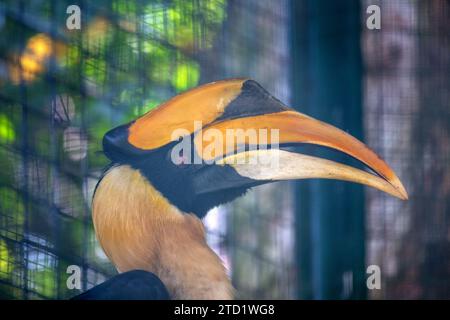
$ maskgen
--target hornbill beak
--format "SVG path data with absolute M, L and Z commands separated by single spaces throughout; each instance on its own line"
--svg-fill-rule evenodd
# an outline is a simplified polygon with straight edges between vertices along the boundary
M 192 138 L 192 150 L 208 165 L 194 173 L 193 186 L 197 195 L 202 195 L 227 189 L 251 186 L 274 181 L 295 179 L 316 178 L 336 179 L 350 181 L 373 187 L 404 200 L 408 199 L 407 192 L 398 177 L 390 167 L 363 143 L 342 130 L 298 112 L 284 105 L 254 81 L 245 79 L 234 79 L 215 82 L 198 87 L 173 98 L 130 124 L 112 130 L 104 137 L 104 151 L 113 159 L 120 160 L 148 155 L 165 146 L 175 143 L 181 137 L 172 133 L 183 128 L 184 136 Z M 284 146 L 291 146 L 298 144 L 312 144 L 335 149 L 357 159 L 373 170 L 375 174 L 331 161 L 290 151 L 284 150 Z M 258 136 L 256 140 L 247 134 L 249 129 L 259 133 L 264 132 L 266 136 L 262 139 Z M 218 138 L 227 136 L 231 132 L 245 132 L 242 137 L 236 136 L 232 139 Z
M 222 131 L 226 128 L 250 128 L 279 129 L 279 145 L 288 144 L 305 143 L 323 146 L 338 150 L 357 159 L 373 170 L 377 175 L 332 161 L 292 152 L 277 149 L 253 150 L 230 155 L 218 161 L 219 164 L 228 164 L 234 167 L 240 175 L 260 180 L 282 180 L 316 178 L 337 179 L 361 183 L 378 189 L 404 200 L 408 198 L 407 192 L 399 179 L 391 168 L 370 149 L 364 144 L 344 131 L 295 111 L 286 111 L 272 114 L 232 120 L 211 126 Z M 277 164 L 278 169 L 273 171 L 274 163 Z

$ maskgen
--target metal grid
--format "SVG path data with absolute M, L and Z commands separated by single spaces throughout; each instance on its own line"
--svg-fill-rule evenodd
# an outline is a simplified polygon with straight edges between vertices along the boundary
M 81 30 L 66 30 L 66 9 L 73 1 L 0 1 L 0 167 L 0 298 L 29 299 L 67 298 L 81 291 L 66 289 L 67 267 L 72 264 L 82 268 L 82 290 L 88 289 L 115 273 L 95 239 L 90 217 L 90 202 L 96 182 L 107 161 L 101 152 L 101 138 L 108 129 L 131 120 L 179 92 L 202 83 L 226 77 L 247 76 L 271 81 L 263 84 L 284 99 L 288 98 L 287 74 L 287 33 L 286 0 L 278 3 L 256 1 L 198 0 L 187 1 L 169 0 L 141 1 L 79 1 L 83 22 Z M 242 205 L 219 209 L 205 221 L 213 228 L 208 240 L 228 264 L 235 285 L 244 297 L 292 297 L 294 292 L 289 285 L 293 270 L 292 236 L 279 230 L 289 230 L 289 205 L 285 206 L 282 218 L 269 215 L 255 217 L 257 198 L 263 196 L 285 202 L 284 187 L 260 190 L 243 200 L 251 203 L 245 212 L 236 212 Z M 262 229 L 270 232 L 270 236 L 256 245 L 247 245 L 248 239 L 241 239 L 243 233 L 253 229 L 252 238 Z M 262 287 L 246 283 L 244 275 L 250 272 L 259 280 L 267 278 Z M 290 259 L 280 259 L 280 254 Z
M 229 262 L 233 282 L 237 288 L 239 298 L 257 298 L 261 299 L 278 298 L 296 298 L 296 276 L 294 246 L 294 220 L 292 194 L 292 189 L 290 183 L 278 183 L 259 187 L 250 191 L 246 196 L 218 210 L 225 215 L 227 230 L 225 240 L 227 255 L 225 260 Z M 289 1 L 265 1 L 251 0 L 249 1 L 232 1 L 229 5 L 229 13 L 214 56 L 219 58 L 220 71 L 216 73 L 223 77 L 244 76 L 256 79 L 268 90 L 288 105 L 290 104 L 289 85 L 290 72 L 289 68 L 290 60 L 288 37 L 289 27 Z
M 0 297 L 15 299 L 69 298 L 80 291 L 66 289 L 67 265 L 79 265 L 82 271 L 82 291 L 116 273 L 96 242 L 90 219 L 90 200 L 100 172 L 107 162 L 101 152 L 101 138 L 108 129 L 131 120 L 179 92 L 199 84 L 227 77 L 246 76 L 254 78 L 283 101 L 290 105 L 292 68 L 298 58 L 289 46 L 289 36 L 293 33 L 291 17 L 310 25 L 311 16 L 292 17 L 292 1 L 225 0 L 85 1 L 79 2 L 82 12 L 82 31 L 69 31 L 65 28 L 67 1 L 4 1 L 0 4 Z M 380 265 L 382 273 L 382 290 L 368 290 L 370 298 L 449 298 L 449 211 L 450 116 L 448 107 L 449 95 L 449 1 L 397 1 L 361 1 L 362 56 L 364 61 L 363 80 L 363 115 L 365 141 L 396 170 L 410 193 L 410 202 L 403 203 L 372 190 L 366 191 L 366 265 Z M 296 206 L 290 183 L 281 183 L 258 188 L 234 203 L 217 209 L 204 220 L 210 229 L 208 241 L 223 259 L 241 298 L 294 298 L 303 282 L 295 279 L 312 261 L 294 261 L 303 255 L 294 249 L 295 224 L 293 212 Z M 378 4 L 382 10 L 382 30 L 369 31 L 363 26 L 368 4 Z M 329 116 L 323 108 L 324 116 L 338 122 L 344 118 L 344 108 Z M 355 278 L 352 286 L 363 285 L 364 278 Z M 310 32 L 320 43 L 326 35 Z M 342 279 L 319 278 L 334 285 Z M 336 198 L 345 188 L 354 188 L 340 183 Z M 348 239 L 347 246 L 364 239 Z M 312 44 L 305 41 L 300 44 L 306 48 Z M 314 1 L 303 1 L 313 8 Z M 334 298 L 350 297 L 345 293 Z
M 365 130 L 368 143 L 392 165 L 407 187 L 410 197 L 409 202 L 399 202 L 371 190 L 367 191 L 367 264 L 379 265 L 382 273 L 381 289 L 369 291 L 372 298 L 397 299 L 450 298 L 450 292 L 450 214 L 450 166 L 450 111 L 448 103 L 450 99 L 449 77 L 450 73 L 450 3 L 446 1 L 364 1 L 364 5 L 376 4 L 381 7 L 382 23 L 381 30 L 364 30 L 362 37 L 365 63 L 364 89 L 365 105 Z

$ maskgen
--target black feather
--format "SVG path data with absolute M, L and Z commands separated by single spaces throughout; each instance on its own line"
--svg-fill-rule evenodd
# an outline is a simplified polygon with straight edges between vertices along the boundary
M 83 293 L 72 298 L 71 300 L 170 300 L 170 296 L 165 286 L 157 276 L 149 272 L 141 270 L 134 270 L 129 272 L 121 273 Z

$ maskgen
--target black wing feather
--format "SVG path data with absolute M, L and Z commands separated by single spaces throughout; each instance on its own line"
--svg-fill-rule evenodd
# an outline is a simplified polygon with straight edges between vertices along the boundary
M 135 270 L 119 274 L 97 286 L 79 295 L 72 298 L 72 300 L 170 300 L 170 297 L 166 288 L 159 278 L 152 273 L 141 270 Z

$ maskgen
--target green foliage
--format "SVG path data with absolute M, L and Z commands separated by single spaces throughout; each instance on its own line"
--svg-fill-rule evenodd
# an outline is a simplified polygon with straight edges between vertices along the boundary
M 172 80 L 172 84 L 174 88 L 178 91 L 183 91 L 187 89 L 191 88 L 197 85 L 200 76 L 200 72 L 198 63 L 191 61 L 186 61 L 184 62 L 179 62 L 173 75 Z
M 50 298 L 54 296 L 56 289 L 56 274 L 54 270 L 49 268 L 44 268 L 41 270 L 35 270 L 29 271 L 29 276 L 33 281 L 33 290 L 42 296 Z
M 23 286 L 21 278 L 27 275 L 30 292 L 46 297 L 69 296 L 64 288 L 57 292 L 57 278 L 65 279 L 64 265 L 77 264 L 87 249 L 89 256 L 89 268 L 105 262 L 94 254 L 95 236 L 88 214 L 90 202 L 85 180 L 93 179 L 109 162 L 102 152 L 102 140 L 105 133 L 113 127 L 130 121 L 156 107 L 175 94 L 198 85 L 201 77 L 201 66 L 197 59 L 199 51 L 211 48 L 218 31 L 226 16 L 226 0 L 209 1 L 159 0 L 146 2 L 112 1 L 101 0 L 89 9 L 89 15 L 83 16 L 83 32 L 60 32 L 64 41 L 52 39 L 50 35 L 34 29 L 27 24 L 8 19 L 0 30 L 4 36 L 0 38 L 0 70 L 0 89 L 3 96 L 11 99 L 10 106 L 0 111 L 0 225 L 0 236 L 20 243 L 27 236 L 33 235 L 37 239 L 41 239 L 58 254 L 57 263 L 24 270 L 22 243 L 14 247 L 0 238 L 0 280 L 8 279 L 12 286 L 0 287 L 0 296 L 19 297 L 13 286 Z M 80 139 L 64 143 L 68 127 L 87 136 L 87 156 L 69 157 L 70 148 L 81 148 Z M 54 3 L 44 1 L 43 9 L 26 13 L 36 19 L 36 25 L 53 25 L 50 21 L 53 16 L 50 9 L 60 7 Z M 64 106 L 56 106 L 54 98 L 61 95 L 69 97 L 73 102 L 72 116 L 65 114 Z M 28 154 L 23 158 L 24 140 Z M 23 234 L 25 223 L 29 234 Z M 55 107 L 62 116 L 55 116 Z M 26 105 L 27 114 L 22 113 Z M 26 185 L 23 177 L 28 177 Z
M 88 58 L 85 61 L 84 67 L 85 65 L 84 75 L 90 79 L 92 81 L 98 84 L 102 84 L 105 80 L 106 76 L 106 63 L 104 59 L 94 58 Z
M 169 2 L 167 7 L 164 6 L 165 2 L 159 1 L 153 2 L 146 6 L 145 10 L 144 21 L 154 30 L 163 32 L 165 37 L 170 44 L 184 50 L 191 51 L 197 48 L 202 49 L 211 47 L 213 41 L 218 28 L 222 23 L 226 17 L 225 6 L 226 2 L 222 0 L 203 0 L 196 2 L 192 1 L 174 0 Z
M 14 153 L 9 150 L 3 147 L 0 147 L 0 181 L 5 185 L 10 185 L 12 182 L 14 178 L 14 165 L 13 161 Z
M 10 254 L 7 246 L 5 241 L 1 239 L 0 240 L 0 279 L 4 279 L 9 277 L 9 275 L 12 271 L 12 267 L 14 263 L 14 257 Z
M 8 187 L 0 187 L 0 236 L 11 238 L 15 240 L 20 240 L 23 234 L 24 214 L 25 210 L 21 195 L 16 191 Z
M 0 142 L 3 143 L 11 143 L 15 141 L 16 136 L 13 124 L 10 120 L 7 115 L 3 114 L 0 114 Z

